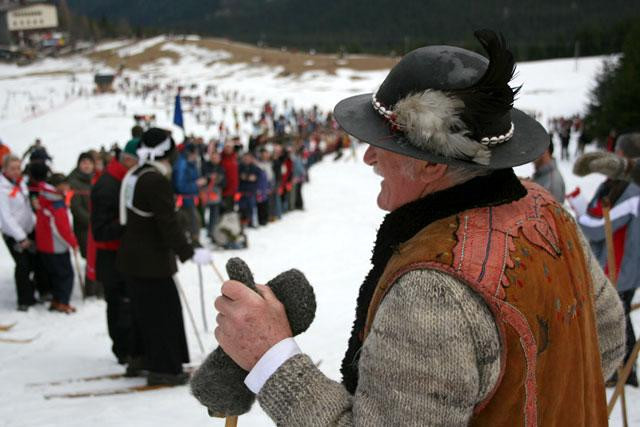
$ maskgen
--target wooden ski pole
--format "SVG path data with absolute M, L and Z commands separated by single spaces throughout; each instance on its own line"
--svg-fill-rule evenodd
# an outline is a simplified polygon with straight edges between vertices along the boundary
M 200 293 L 201 309 L 202 315 L 203 325 L 205 332 L 209 333 L 208 326 L 208 325 L 206 317 L 206 313 L 204 297 L 203 278 L 201 265 L 197 265 L 199 280 Z
M 217 276 L 221 283 L 224 283 L 225 280 L 223 276 L 218 269 L 213 261 L 212 260 L 211 265 L 212 267 Z
M 79 262 L 77 249 L 73 249 L 73 258 L 76 272 L 79 284 L 81 289 L 82 299 L 85 300 L 86 298 L 86 291 L 85 284 L 80 268 L 80 262 Z
M 607 252 L 608 275 L 613 286 L 617 289 L 617 272 L 615 254 L 615 250 L 613 238 L 613 229 L 610 215 L 611 205 L 609 197 L 603 197 L 602 202 L 603 213 L 605 225 L 605 236 Z M 620 367 L 617 372 L 618 376 L 618 382 L 616 385 L 616 390 L 621 392 L 621 409 L 624 427 L 628 426 L 626 402 L 626 397 L 624 385 L 628 376 L 629 375 L 623 376 L 623 367 Z M 610 405 L 609 414 L 610 414 L 616 402 L 613 402 L 613 405 Z M 636 359 L 630 358 L 630 361 Z M 611 400 L 613 401 L 613 396 Z
M 615 251 L 613 239 L 613 232 L 610 214 L 611 205 L 608 197 L 604 197 L 602 200 L 602 205 L 605 229 L 605 236 L 607 253 L 608 275 L 611 282 L 615 289 L 617 287 L 617 275 L 615 259 Z
M 624 386 L 640 353 L 640 340 L 637 341 L 627 362 L 619 372 L 618 380 L 617 384 L 608 404 L 608 414 L 610 414 L 615 406 L 617 400 L 624 391 Z
M 196 323 L 185 293 L 176 274 L 174 276 L 174 280 L 175 284 L 184 303 L 186 307 L 188 315 L 190 319 L 192 325 L 202 354 L 204 354 L 205 350 L 197 329 Z
M 636 303 L 636 304 L 631 305 L 630 311 L 634 311 L 635 310 L 640 309 L 640 303 Z

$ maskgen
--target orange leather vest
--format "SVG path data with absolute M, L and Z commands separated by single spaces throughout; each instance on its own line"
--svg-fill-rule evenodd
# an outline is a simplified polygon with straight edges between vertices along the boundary
M 417 269 L 435 269 L 456 277 L 481 295 L 493 313 L 501 338 L 501 373 L 496 386 L 485 400 L 476 406 L 470 425 L 495 426 L 607 426 L 607 414 L 594 307 L 593 286 L 574 221 L 541 187 L 529 182 L 522 182 L 529 192 L 527 196 L 515 202 L 494 207 L 472 209 L 434 222 L 399 247 L 388 263 L 379 281 L 369 308 L 364 337 L 369 332 L 378 307 L 394 282 L 406 272 Z

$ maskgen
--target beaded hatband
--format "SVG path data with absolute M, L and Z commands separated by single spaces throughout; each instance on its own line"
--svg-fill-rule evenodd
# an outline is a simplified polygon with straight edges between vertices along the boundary
M 402 131 L 403 127 L 396 121 L 396 115 L 393 111 L 388 109 L 376 99 L 375 92 L 372 96 L 372 105 L 376 112 L 385 118 L 391 124 L 393 129 Z M 491 137 L 484 137 L 480 140 L 478 142 L 486 146 L 491 147 L 495 146 L 510 140 L 513 136 L 515 128 L 513 122 L 511 122 L 510 129 L 505 134 Z

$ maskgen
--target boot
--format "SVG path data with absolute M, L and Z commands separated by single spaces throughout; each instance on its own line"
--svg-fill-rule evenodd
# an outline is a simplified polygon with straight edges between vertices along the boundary
M 158 385 L 177 386 L 187 384 L 190 378 L 189 374 L 184 372 L 179 374 L 173 374 L 161 373 L 149 372 L 147 379 L 147 385 L 152 386 Z
M 144 361 L 143 357 L 129 357 L 125 374 L 125 377 L 140 377 L 145 375 L 144 368 Z

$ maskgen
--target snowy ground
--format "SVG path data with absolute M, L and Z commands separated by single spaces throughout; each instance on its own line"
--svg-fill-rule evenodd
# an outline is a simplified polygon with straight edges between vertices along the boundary
M 18 322 L 13 331 L 0 335 L 5 338 L 38 338 L 31 344 L 0 344 L 0 426 L 172 426 L 223 425 L 223 421 L 212 421 L 184 387 L 135 395 L 71 400 L 44 400 L 44 394 L 100 387 L 140 384 L 140 379 L 106 381 L 100 384 L 53 386 L 28 386 L 32 383 L 121 371 L 110 353 L 102 300 L 82 302 L 76 289 L 74 302 L 79 310 L 73 317 L 50 313 L 42 306 L 25 313 L 16 312 L 11 259 L 4 246 L 0 244 L 0 324 Z M 335 380 L 353 318 L 356 292 L 369 267 L 370 249 L 383 214 L 375 205 L 379 179 L 361 162 L 363 147 L 359 148 L 357 161 L 347 160 L 336 163 L 327 160 L 311 169 L 311 182 L 304 189 L 306 211 L 290 214 L 282 221 L 249 233 L 250 248 L 244 251 L 216 253 L 216 263 L 221 268 L 230 256 L 241 256 L 250 264 L 258 281 L 264 282 L 291 266 L 303 270 L 314 287 L 318 301 L 317 317 L 310 330 L 299 338 L 300 346 L 321 364 L 320 368 Z M 103 67 L 81 57 L 59 60 L 49 60 L 26 67 L 0 65 L 0 138 L 19 154 L 39 136 L 54 156 L 54 169 L 69 172 L 80 151 L 127 140 L 132 113 L 156 113 L 159 125 L 170 127 L 172 99 L 137 99 L 121 93 L 96 97 L 78 94 L 81 87 L 86 94 L 92 87 L 93 73 Z M 279 70 L 212 62 L 225 57 L 224 53 L 191 48 L 182 53 L 178 62 L 163 60 L 144 66 L 139 72 L 125 72 L 133 79 L 185 85 L 197 82 L 200 89 L 213 83 L 222 91 L 239 91 L 246 98 L 230 103 L 241 111 L 256 110 L 265 99 L 281 102 L 288 98 L 294 105 L 307 107 L 316 104 L 327 110 L 344 96 L 374 90 L 384 77 L 386 71 L 362 73 L 344 69 L 334 75 L 311 71 L 300 76 L 279 77 Z M 587 58 L 579 60 L 557 60 L 520 64 L 518 80 L 526 83 L 517 104 L 521 108 L 539 114 L 544 125 L 548 117 L 578 113 L 584 108 L 589 88 L 603 58 Z M 196 267 L 189 263 L 181 266 L 179 276 L 195 314 L 200 335 L 209 351 L 217 345 L 211 333 L 202 332 Z M 160 37 L 136 44 L 112 43 L 99 49 L 116 49 L 122 55 L 132 55 L 163 42 L 166 49 L 175 51 L 175 46 Z M 602 177 L 576 178 L 570 172 L 570 163 L 559 163 L 569 190 L 579 185 L 589 197 Z M 212 271 L 204 270 L 209 327 L 213 324 L 215 313 L 212 303 L 221 285 Z M 640 391 L 626 388 L 631 425 L 640 425 Z M 240 419 L 240 426 L 259 426 L 272 424 L 258 407 Z M 188 131 L 208 137 L 216 135 L 215 127 L 208 129 L 188 114 L 184 117 Z M 191 324 L 185 323 L 193 363 L 203 360 Z M 231 121 L 231 107 L 223 114 L 220 100 L 211 99 L 214 119 Z M 615 409 L 610 425 L 621 425 L 620 410 Z M 518 168 L 519 175 L 529 176 L 533 169 L 529 165 Z M 634 314 L 635 329 L 640 332 L 640 312 Z M 117 104 L 126 104 L 126 114 Z M 242 133 L 250 131 L 243 124 Z

